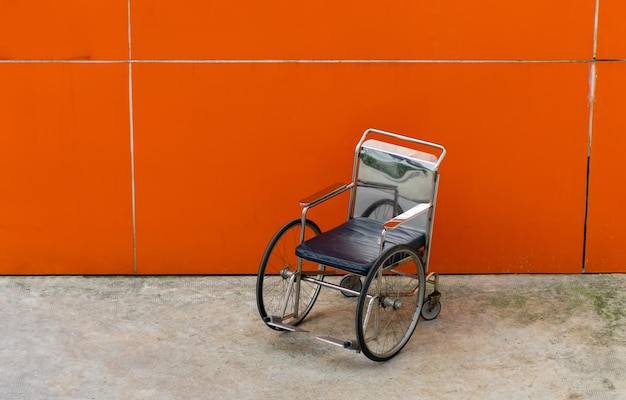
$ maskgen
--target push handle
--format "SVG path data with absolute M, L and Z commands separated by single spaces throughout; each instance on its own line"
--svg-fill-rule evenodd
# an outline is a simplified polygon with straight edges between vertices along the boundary
M 393 133 L 372 128 L 368 128 L 363 134 L 355 150 L 356 154 L 358 154 L 362 145 L 365 141 L 368 135 L 372 133 L 378 134 L 395 138 L 401 140 L 422 145 L 430 147 L 435 148 L 441 151 L 441 152 L 437 158 L 437 161 L 435 165 L 435 169 L 437 169 L 446 155 L 446 150 L 444 146 L 435 143 Z

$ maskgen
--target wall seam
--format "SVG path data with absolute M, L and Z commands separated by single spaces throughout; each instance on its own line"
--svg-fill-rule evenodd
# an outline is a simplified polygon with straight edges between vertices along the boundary
M 129 141 L 130 161 L 131 183 L 131 207 L 132 229 L 133 257 L 133 274 L 137 276 L 137 252 L 136 229 L 136 203 L 135 180 L 135 163 L 134 140 L 134 124 L 133 101 L 133 71 L 131 31 L 131 0 L 128 0 L 127 5 L 127 14 L 128 24 L 127 28 L 128 32 L 128 60 L 126 61 L 128 65 L 128 80 L 129 102 Z
M 593 35 L 592 60 L 590 64 L 589 73 L 589 93 L 588 97 L 589 105 L 587 148 L 586 188 L 585 193 L 584 223 L 583 224 L 583 237 L 582 260 L 581 273 L 586 273 L 587 246 L 588 220 L 589 208 L 590 171 L 591 169 L 591 155 L 593 131 L 593 125 L 594 109 L 596 85 L 596 74 L 597 54 L 598 36 L 599 10 L 600 0 L 595 0 Z
M 536 59 L 520 60 L 478 59 L 477 60 L 457 59 L 395 59 L 391 60 L 377 59 L 364 60 L 354 59 L 244 59 L 239 60 L 235 59 L 132 59 L 129 45 L 129 55 L 128 59 L 120 60 L 87 60 L 65 59 L 44 59 L 16 60 L 0 59 L 0 64 L 21 63 L 53 63 L 76 64 L 124 64 L 147 63 L 183 63 L 206 64 L 267 64 L 282 63 L 305 64 L 309 63 L 314 64 L 363 64 L 367 63 L 378 64 L 404 63 L 409 64 L 510 64 L 531 63 L 544 64 L 573 63 L 616 62 L 626 62 L 626 59 L 618 58 L 612 58 L 600 59 L 596 58 L 588 59 L 569 59 L 547 60 Z

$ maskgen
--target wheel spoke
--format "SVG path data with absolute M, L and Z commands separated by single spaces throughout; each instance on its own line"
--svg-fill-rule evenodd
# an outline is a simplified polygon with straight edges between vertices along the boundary
M 301 227 L 301 220 L 294 220 L 287 224 L 277 232 L 270 242 L 263 257 L 257 278 L 257 307 L 262 318 L 269 316 L 280 316 L 286 324 L 295 325 L 302 321 L 312 307 L 319 293 L 320 286 L 300 280 L 297 269 L 298 261 L 295 250 L 300 241 Z M 319 227 L 310 221 L 306 221 L 305 239 L 312 238 L 320 233 Z M 302 271 L 312 271 L 323 270 L 323 266 L 302 260 Z M 318 280 L 322 280 L 323 276 L 317 275 Z M 294 279 L 293 283 L 290 287 L 290 281 Z

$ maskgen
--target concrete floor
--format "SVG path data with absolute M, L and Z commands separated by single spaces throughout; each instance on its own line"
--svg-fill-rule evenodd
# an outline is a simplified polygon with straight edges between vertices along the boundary
M 363 355 L 314 340 L 314 335 L 324 334 L 353 339 L 355 299 L 346 299 L 338 292 L 325 289 L 302 326 L 312 333 L 276 332 L 266 327 L 257 314 L 253 276 L 214 277 L 0 277 L 0 399 L 330 399 L 626 399 L 626 274 L 605 275 L 541 275 L 441 276 L 443 310 L 437 320 L 419 322 L 415 335 L 399 355 L 387 363 L 373 363 Z

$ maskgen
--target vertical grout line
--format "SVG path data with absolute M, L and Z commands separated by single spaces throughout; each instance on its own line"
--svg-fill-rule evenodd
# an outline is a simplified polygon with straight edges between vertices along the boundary
M 127 16 L 128 24 L 127 28 L 128 32 L 128 79 L 129 101 L 129 128 L 131 180 L 131 198 L 132 232 L 133 254 L 133 274 L 137 276 L 137 252 L 136 229 L 136 207 L 135 184 L 134 134 L 133 96 L 133 81 L 132 54 L 131 31 L 131 0 L 128 0 L 127 5 Z
M 582 273 L 586 273 L 587 241 L 588 222 L 589 200 L 590 179 L 591 157 L 591 151 L 593 131 L 593 125 L 594 109 L 596 85 L 596 68 L 597 56 L 598 34 L 599 8 L 600 0 L 595 0 L 593 35 L 592 60 L 589 70 L 589 93 L 588 97 L 589 105 L 588 131 L 587 156 L 586 179 L 585 206 L 584 213 L 583 243 L 582 260 Z
M 595 0 L 594 22 L 593 40 L 592 59 L 595 61 L 597 58 L 598 31 L 599 17 L 599 10 L 600 0 Z

